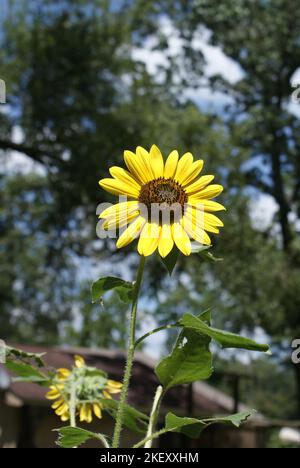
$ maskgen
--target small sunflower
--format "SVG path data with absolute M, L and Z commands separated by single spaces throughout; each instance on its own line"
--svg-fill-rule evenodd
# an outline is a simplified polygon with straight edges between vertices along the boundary
M 207 232 L 219 234 L 219 228 L 223 226 L 222 221 L 212 213 L 226 209 L 222 205 L 212 200 L 223 191 L 223 186 L 211 183 L 215 176 L 209 175 L 198 177 L 202 170 L 204 162 L 200 160 L 195 161 L 191 153 L 185 153 L 180 159 L 177 150 L 171 152 L 165 162 L 161 152 L 157 146 L 153 145 L 148 153 L 143 147 L 138 147 L 135 153 L 128 151 L 124 151 L 124 159 L 128 170 L 118 167 L 109 168 L 112 178 L 106 178 L 99 181 L 100 186 L 107 191 L 115 195 L 128 197 L 130 200 L 116 204 L 106 209 L 100 214 L 100 218 L 104 219 L 103 226 L 105 230 L 126 228 L 121 234 L 117 242 L 117 248 L 123 248 L 139 236 L 138 249 L 139 255 L 148 256 L 158 250 L 161 257 L 166 257 L 175 246 L 186 256 L 190 255 L 192 251 L 191 239 L 202 245 L 211 245 L 211 240 Z
M 75 388 L 75 397 L 76 413 L 79 417 L 80 421 L 89 423 L 92 422 L 93 414 L 100 419 L 102 418 L 103 400 L 112 398 L 111 394 L 116 394 L 121 391 L 122 383 L 108 379 L 106 373 L 96 368 L 88 367 L 83 358 L 77 354 L 74 358 L 74 365 L 72 370 L 61 368 L 57 369 L 54 379 L 49 391 L 45 397 L 50 400 L 55 400 L 52 407 L 63 422 L 70 420 L 71 389 Z

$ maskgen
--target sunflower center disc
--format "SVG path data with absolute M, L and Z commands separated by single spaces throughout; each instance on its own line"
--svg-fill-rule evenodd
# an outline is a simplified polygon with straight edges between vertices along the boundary
M 142 187 L 140 192 L 139 201 L 144 204 L 149 208 L 150 208 L 152 204 L 166 205 L 170 206 L 174 204 L 180 204 L 182 208 L 187 201 L 187 196 L 183 188 L 174 179 L 170 179 L 158 178 L 160 179 L 153 180 L 149 182 Z

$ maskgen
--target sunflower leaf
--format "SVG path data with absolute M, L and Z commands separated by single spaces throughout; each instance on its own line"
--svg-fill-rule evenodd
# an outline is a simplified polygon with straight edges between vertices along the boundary
M 213 252 L 205 251 L 201 251 L 203 252 L 199 252 L 199 254 L 203 260 L 213 263 L 220 262 L 224 261 L 222 260 L 224 259 L 220 257 L 216 257 L 211 253 Z
M 193 241 L 192 243 L 191 241 L 192 253 L 196 253 L 198 254 L 204 252 L 205 252 L 211 248 L 211 246 L 209 246 L 203 245 L 197 242 Z
M 14 360 L 31 360 L 35 362 L 38 367 L 44 367 L 43 356 L 47 353 L 34 353 L 26 352 L 22 350 L 16 348 L 8 347 L 10 346 L 5 346 L 5 351 L 6 359 L 9 360 L 9 359 Z
M 91 288 L 92 302 L 95 303 L 98 301 L 101 301 L 104 294 L 109 291 L 114 290 L 118 293 L 119 296 L 122 301 L 127 303 L 132 301 L 134 285 L 119 278 L 113 277 L 104 277 L 100 278 L 93 283 Z
M 17 381 L 28 382 L 32 382 L 47 385 L 49 382 L 49 378 L 45 375 L 40 372 L 35 368 L 29 364 L 21 363 L 12 361 L 8 361 L 5 365 L 7 369 L 19 376 L 13 380 Z
M 131 430 L 136 433 L 140 434 L 144 434 L 147 429 L 147 424 L 149 419 L 148 416 L 132 407 L 129 405 L 125 405 L 124 416 L 124 425 Z M 109 412 L 114 419 L 117 413 L 118 405 L 118 401 L 111 399 L 100 399 L 103 406 L 103 409 Z
M 200 318 L 195 316 L 191 314 L 185 314 L 179 322 L 183 327 L 187 329 L 192 330 L 197 333 L 201 336 L 205 335 L 209 337 L 215 341 L 223 348 L 237 348 L 249 350 L 254 351 L 265 352 L 269 352 L 269 346 L 264 344 L 260 344 L 248 338 L 243 337 L 226 331 L 216 329 L 211 327 Z
M 106 437 L 100 434 L 95 433 L 81 428 L 75 427 L 68 426 L 53 430 L 59 432 L 58 439 L 56 444 L 63 448 L 72 448 L 77 447 L 81 445 L 91 439 L 103 440 L 104 438 L 106 441 Z
M 170 276 L 171 276 L 176 266 L 180 253 L 179 251 L 175 246 L 167 257 L 163 258 L 160 257 L 163 264 L 167 270 Z
M 171 413 L 166 414 L 165 427 L 166 431 L 182 433 L 191 438 L 198 438 L 202 431 L 206 428 L 212 424 L 229 424 L 238 427 L 244 422 L 251 416 L 255 414 L 255 410 L 250 410 L 248 411 L 234 414 L 229 416 L 216 418 L 206 419 L 200 419 L 184 417 L 179 417 Z
M 224 259 L 215 257 L 209 250 L 211 249 L 211 246 L 202 245 L 197 242 L 191 242 L 192 249 L 192 253 L 197 254 L 204 260 L 210 262 L 217 262 L 224 261 L 222 260 Z
M 185 328 L 179 335 L 173 350 L 170 355 L 162 359 L 155 369 L 156 374 L 163 386 L 168 389 L 178 385 L 191 383 L 195 381 L 208 379 L 211 375 L 213 370 L 212 365 L 212 355 L 209 349 L 209 345 L 211 340 L 206 334 L 201 336 L 196 332 Z

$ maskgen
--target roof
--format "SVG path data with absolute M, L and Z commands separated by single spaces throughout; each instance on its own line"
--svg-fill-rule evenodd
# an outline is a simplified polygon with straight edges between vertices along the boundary
M 40 353 L 46 353 L 44 360 L 47 366 L 51 368 L 71 368 L 75 353 L 83 356 L 88 364 L 102 369 L 107 372 L 111 379 L 122 380 L 125 361 L 125 352 L 116 350 L 69 347 L 54 347 L 50 348 L 39 346 L 15 345 L 13 346 L 27 352 Z M 133 369 L 128 402 L 141 410 L 150 408 L 155 390 L 159 383 L 154 372 L 156 361 L 143 353 L 136 351 Z M 232 398 L 205 382 L 195 382 L 193 386 L 192 398 L 193 416 L 201 416 L 232 413 L 234 402 Z M 11 381 L 10 385 L 6 392 L 10 398 L 6 398 L 7 402 L 17 400 L 22 404 L 29 404 L 37 406 L 46 406 L 50 404 L 45 398 L 46 389 L 33 383 L 15 382 Z M 185 414 L 190 413 L 191 403 L 191 397 L 190 386 L 185 385 L 169 391 L 162 406 L 162 411 L 173 410 L 178 414 Z M 249 409 L 240 404 L 239 411 L 244 411 Z

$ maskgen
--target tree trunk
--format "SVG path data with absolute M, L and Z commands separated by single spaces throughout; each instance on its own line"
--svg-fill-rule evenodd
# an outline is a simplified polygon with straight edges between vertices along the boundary
M 285 251 L 289 251 L 289 246 L 292 239 L 292 236 L 288 217 L 290 209 L 286 197 L 284 189 L 284 185 L 281 168 L 280 153 L 274 150 L 271 155 L 272 167 L 272 174 L 274 189 L 274 195 L 277 202 L 279 206 L 279 220 L 281 228 L 283 247 Z M 274 146 L 277 146 L 277 143 L 275 142 Z

